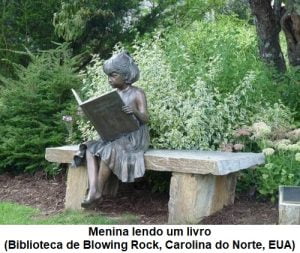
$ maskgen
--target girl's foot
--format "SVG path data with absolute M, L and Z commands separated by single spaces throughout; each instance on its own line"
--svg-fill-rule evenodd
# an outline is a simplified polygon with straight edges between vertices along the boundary
M 85 198 L 81 203 L 81 207 L 86 208 L 92 207 L 92 206 L 100 203 L 102 199 L 102 198 L 100 195 L 99 197 L 91 198 Z

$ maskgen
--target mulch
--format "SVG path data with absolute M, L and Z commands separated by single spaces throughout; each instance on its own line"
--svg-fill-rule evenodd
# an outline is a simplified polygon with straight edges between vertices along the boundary
M 62 173 L 54 178 L 48 178 L 42 173 L 36 173 L 35 175 L 23 174 L 15 176 L 8 173 L 0 175 L 0 201 L 14 202 L 37 208 L 38 208 L 46 215 L 57 213 L 63 211 L 64 205 L 66 181 L 66 174 Z M 167 224 L 168 200 L 169 197 L 167 193 L 152 193 L 150 187 L 142 182 L 127 184 L 121 184 L 119 191 L 116 197 L 112 198 L 105 197 L 100 207 L 96 209 L 99 213 L 114 217 L 124 214 L 133 214 L 137 216 L 139 224 Z M 220 211 L 204 219 L 200 224 L 276 224 L 278 220 L 278 210 L 277 205 L 269 202 L 260 202 L 253 198 L 246 196 L 238 196 L 233 205 L 225 207 Z

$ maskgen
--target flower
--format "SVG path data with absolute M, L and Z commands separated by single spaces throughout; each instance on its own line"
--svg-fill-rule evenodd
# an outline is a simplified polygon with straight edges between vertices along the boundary
M 279 143 L 277 146 L 278 151 L 279 150 L 283 150 L 284 151 L 288 150 L 288 145 L 287 145 L 283 143 Z
M 231 144 L 227 144 L 229 143 L 225 144 L 224 143 L 220 145 L 220 150 L 223 152 L 232 152 L 233 150 L 233 145 Z
M 287 145 L 291 144 L 291 141 L 288 139 L 280 139 L 282 140 L 278 140 L 274 142 L 275 147 L 279 147 L 277 146 L 281 144 Z
M 264 137 L 270 134 L 271 132 L 271 127 L 266 124 L 267 123 L 261 122 L 257 122 L 259 123 L 255 123 L 252 125 L 252 129 L 254 133 L 255 138 L 259 138 Z
M 296 144 L 289 144 L 291 145 L 287 145 L 287 150 L 292 151 L 300 151 L 300 145 Z
M 249 129 L 244 128 L 240 128 L 240 129 L 235 130 L 234 134 L 236 137 L 245 136 L 249 136 L 251 135 L 251 131 L 250 133 Z
M 274 154 L 275 150 L 272 148 L 267 148 L 262 150 L 263 154 L 267 155 L 265 156 L 270 156 Z
M 293 129 L 295 130 L 289 132 L 288 134 L 287 132 L 287 137 L 292 140 L 295 141 L 296 141 L 300 140 L 300 128 L 296 129 Z
M 300 162 L 300 153 L 296 153 L 295 156 L 295 160 Z
M 72 116 L 68 115 L 64 115 L 62 118 L 63 121 L 70 122 L 73 120 Z
M 235 151 L 242 151 L 240 150 L 244 149 L 245 145 L 243 144 L 234 144 L 233 148 L 234 148 Z
M 264 140 L 265 147 L 273 147 L 276 145 L 270 140 Z

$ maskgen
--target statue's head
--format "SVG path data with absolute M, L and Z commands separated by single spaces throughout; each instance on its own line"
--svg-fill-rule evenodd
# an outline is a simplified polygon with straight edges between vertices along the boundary
M 123 78 L 126 84 L 131 84 L 135 82 L 139 79 L 139 70 L 133 59 L 128 53 L 123 52 L 114 55 L 110 58 L 104 62 L 103 69 L 104 72 L 108 75 L 109 75 L 114 72 L 120 74 Z

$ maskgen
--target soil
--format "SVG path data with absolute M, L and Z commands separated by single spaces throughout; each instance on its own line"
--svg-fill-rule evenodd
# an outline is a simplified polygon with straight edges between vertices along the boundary
M 56 177 L 49 179 L 42 173 L 38 173 L 33 176 L 25 174 L 14 176 L 7 173 L 0 175 L 0 201 L 5 201 L 14 202 L 37 208 L 38 208 L 46 215 L 57 213 L 63 211 L 64 206 L 66 177 L 63 173 Z M 96 210 L 102 214 L 115 217 L 125 214 L 132 214 L 138 216 L 138 224 L 167 224 L 168 198 L 168 193 L 152 193 L 148 186 L 142 182 L 136 183 L 122 184 L 116 197 L 112 198 L 105 198 L 101 204 Z M 278 210 L 277 205 L 267 202 L 258 202 L 256 199 L 245 196 L 237 196 L 234 204 L 226 207 L 220 211 L 202 220 L 201 224 L 276 224 L 278 220 Z

